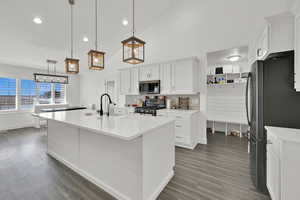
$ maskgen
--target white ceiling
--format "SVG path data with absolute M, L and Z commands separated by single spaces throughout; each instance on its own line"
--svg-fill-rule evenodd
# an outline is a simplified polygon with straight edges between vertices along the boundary
M 238 61 L 241 62 L 247 62 L 248 60 L 248 47 L 246 46 L 241 46 L 243 47 L 238 47 L 229 49 L 212 52 L 207 53 L 207 57 L 208 63 L 209 66 L 220 65 L 232 64 L 232 62 L 227 59 L 230 56 L 236 55 L 240 55 L 241 57 L 242 58 Z
M 67 0 L 0 0 L 0 25 L 1 29 L 0 34 L 0 61 L 9 63 L 30 65 L 37 67 L 44 64 L 47 57 L 62 61 L 65 56 L 69 55 L 70 50 L 70 7 Z M 99 39 L 101 50 L 106 50 L 109 56 L 121 48 L 121 41 L 125 39 L 131 34 L 132 20 L 132 0 L 99 0 Z M 75 56 L 81 57 L 87 53 L 90 48 L 94 48 L 94 43 L 93 39 L 95 35 L 94 26 L 94 0 L 77 0 L 75 3 L 74 13 L 75 19 Z M 170 7 L 173 0 L 136 0 L 136 30 L 137 34 L 142 31 L 151 24 L 166 10 Z M 40 16 L 43 20 L 43 25 L 35 25 L 32 21 L 35 16 Z M 122 26 L 122 21 L 125 17 L 130 22 L 127 27 Z M 82 39 L 85 34 L 90 39 L 89 43 L 82 42 Z
M 70 56 L 70 52 L 69 48 L 70 44 L 69 38 L 70 30 L 70 9 L 67 0 L 0 0 L 0 62 L 35 67 L 43 67 L 47 58 L 59 60 L 59 68 L 63 71 L 63 61 L 66 56 Z M 196 9 L 201 15 L 194 15 L 198 18 L 183 22 L 180 15 L 180 10 L 189 5 L 192 0 L 136 0 L 136 24 L 137 34 L 141 33 L 162 18 L 167 16 L 170 9 L 178 11 L 179 15 L 170 15 L 169 17 L 178 22 L 178 29 L 174 30 L 181 34 L 181 30 L 192 24 L 197 25 L 196 21 L 201 21 L 202 36 L 208 38 L 224 35 L 236 30 L 227 30 L 228 18 L 235 22 L 235 28 L 242 28 L 246 24 L 252 25 L 261 21 L 263 17 L 273 14 L 269 9 L 271 0 L 242 0 L 246 2 L 234 5 L 234 7 L 227 8 L 226 4 L 230 5 L 237 1 L 229 0 L 214 0 L 213 6 L 209 7 L 211 0 L 193 0 L 193 2 L 199 2 Z M 121 49 L 121 41 L 130 35 L 131 29 L 131 0 L 100 0 L 100 30 L 99 34 L 101 43 L 100 48 L 107 52 L 107 57 L 114 55 L 117 51 Z M 94 29 L 94 0 L 76 0 L 75 11 L 75 57 L 82 59 L 82 67 L 84 67 L 87 52 L 93 47 Z M 276 7 L 281 6 L 283 11 L 289 8 L 298 0 L 276 0 Z M 33 16 L 40 16 L 44 23 L 41 25 L 37 25 L 32 22 Z M 160 30 L 156 30 L 155 37 L 160 38 L 159 33 L 168 31 L 161 25 Z M 241 18 L 242 13 L 246 4 L 249 9 L 247 12 L 247 18 Z M 214 50 L 215 40 L 210 40 L 211 45 L 202 48 Z M 129 27 L 122 26 L 122 21 L 125 17 L 129 20 Z M 90 39 L 89 43 L 82 42 L 82 38 L 85 34 Z M 241 44 L 247 44 L 249 38 L 241 37 Z M 213 27 L 220 27 L 221 31 L 210 31 Z M 224 8 L 214 8 L 218 4 Z M 185 35 L 183 35 L 181 40 L 185 40 Z M 171 30 L 169 34 L 174 34 Z M 193 17 L 192 12 L 190 17 Z

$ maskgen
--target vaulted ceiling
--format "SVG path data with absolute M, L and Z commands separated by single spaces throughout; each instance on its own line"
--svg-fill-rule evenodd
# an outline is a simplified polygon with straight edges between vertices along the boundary
M 0 0 L 0 62 L 32 67 L 43 67 L 47 58 L 56 59 L 60 62 L 59 67 L 63 68 L 63 61 L 65 57 L 70 55 L 70 8 L 67 0 Z M 225 29 L 224 24 L 228 23 L 228 16 L 236 23 L 236 28 L 242 27 L 246 24 L 252 25 L 262 18 L 273 14 L 269 8 L 271 2 L 282 10 L 286 10 L 294 4 L 298 0 L 243 0 L 249 9 L 245 11 L 245 5 L 240 3 L 235 6 L 221 10 L 215 6 L 221 6 L 229 2 L 229 5 L 234 4 L 234 0 L 136 0 L 136 28 L 138 33 L 142 33 L 154 24 L 160 21 L 162 17 L 167 17 L 169 10 L 178 11 L 191 2 L 198 2 L 199 9 L 194 8 L 193 13 L 195 9 L 201 11 L 205 16 L 195 14 L 191 14 L 191 18 L 189 22 L 185 22 L 178 16 L 173 13 L 172 17 L 175 16 L 173 20 L 178 21 L 178 32 L 183 27 L 193 24 L 197 25 L 196 20 L 201 21 L 201 26 L 203 37 L 209 35 L 216 36 L 217 34 L 222 35 L 222 31 L 228 33 L 231 31 L 237 31 L 231 28 Z M 100 48 L 107 52 L 108 57 L 112 56 L 121 49 L 121 41 L 130 35 L 132 18 L 131 17 L 131 0 L 100 0 L 99 27 Z M 90 48 L 94 46 L 93 40 L 94 36 L 94 0 L 76 0 L 75 10 L 75 56 L 82 59 L 86 59 L 86 54 Z M 43 24 L 39 25 L 33 24 L 32 19 L 36 16 L 40 16 L 43 20 Z M 211 26 L 220 27 L 225 30 L 212 33 L 205 27 L 213 27 Z M 242 12 L 247 14 L 247 20 L 237 20 Z M 122 21 L 125 17 L 130 21 L 127 27 L 122 26 Z M 157 31 L 156 37 L 160 37 L 159 33 L 170 31 L 164 30 L 162 25 L 161 29 Z M 82 41 L 82 36 L 87 36 L 90 40 L 87 44 Z M 197 19 L 191 19 L 195 15 Z M 248 42 L 248 39 L 241 42 Z M 198 18 L 198 16 L 202 16 L 202 19 Z M 262 12 L 266 9 L 266 13 Z M 227 17 L 219 17 L 223 15 Z
M 65 56 L 69 55 L 70 50 L 70 7 L 67 0 L 1 0 L 0 3 L 0 61 L 9 63 L 31 65 L 35 67 L 42 65 L 48 57 L 62 61 Z M 99 41 L 101 50 L 106 50 L 109 56 L 121 47 L 121 41 L 129 37 L 131 31 L 132 13 L 132 0 L 99 0 Z M 78 58 L 84 56 L 90 48 L 94 48 L 94 10 L 95 0 L 76 0 L 74 9 L 75 37 L 75 54 Z M 136 0 L 136 32 L 142 32 L 148 25 L 153 23 L 157 18 L 171 6 L 172 0 Z M 35 16 L 40 16 L 44 22 L 40 25 L 35 25 L 32 21 Z M 129 22 L 127 27 L 122 26 L 122 21 L 125 17 Z M 83 36 L 87 36 L 89 40 L 88 44 L 82 41 Z

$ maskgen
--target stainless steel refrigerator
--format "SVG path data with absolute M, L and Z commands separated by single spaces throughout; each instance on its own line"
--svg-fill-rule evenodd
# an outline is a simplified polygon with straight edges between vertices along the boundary
M 256 61 L 252 66 L 247 80 L 246 101 L 246 109 L 248 121 L 250 128 L 250 135 L 249 139 L 250 143 L 250 166 L 252 179 L 258 190 L 264 193 L 268 193 L 266 186 L 266 150 L 267 140 L 265 126 L 271 126 L 295 128 L 300 128 L 300 92 L 296 92 L 294 88 L 294 51 L 288 51 L 286 52 L 274 53 L 270 55 L 263 61 Z

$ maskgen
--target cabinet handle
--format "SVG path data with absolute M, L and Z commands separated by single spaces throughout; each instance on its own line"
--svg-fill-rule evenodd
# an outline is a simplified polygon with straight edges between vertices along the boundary
M 183 118 L 180 116 L 176 116 L 176 118 Z
M 267 140 L 267 144 L 273 144 L 271 140 Z
M 183 127 L 180 125 L 176 125 L 177 128 Z
M 176 138 L 181 139 L 184 137 L 176 136 Z
M 260 57 L 262 52 L 262 49 L 260 48 L 258 49 L 257 50 L 257 56 Z

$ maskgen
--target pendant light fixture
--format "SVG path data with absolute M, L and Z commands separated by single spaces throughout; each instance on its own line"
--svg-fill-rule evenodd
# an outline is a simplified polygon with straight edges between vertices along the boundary
M 73 28 L 74 30 L 73 13 L 73 8 L 75 4 L 75 0 L 68 0 L 69 3 L 71 8 L 71 58 L 66 58 L 65 61 L 65 65 L 66 73 L 73 74 L 78 74 L 79 72 L 79 59 L 77 59 L 73 58 L 73 53 L 74 49 L 73 45 L 74 41 Z
M 56 72 L 56 65 L 57 61 L 53 60 L 47 60 L 47 69 L 48 73 L 34 73 L 34 78 L 35 82 L 53 83 L 69 84 L 68 83 L 68 76 L 61 75 L 57 75 Z M 54 73 L 50 73 L 50 66 L 52 65 L 54 69 Z
M 98 0 L 95 0 L 95 50 L 90 50 L 88 54 L 89 69 L 94 70 L 103 70 L 104 68 L 104 60 L 105 52 L 99 51 L 98 50 Z
M 134 35 L 129 38 L 123 41 L 122 40 L 123 48 L 123 62 L 125 62 L 131 64 L 139 64 L 144 62 L 145 51 L 145 42 L 142 40 L 136 37 L 135 36 L 135 0 L 133 0 L 132 4 L 133 6 L 133 10 L 132 8 L 133 14 L 133 18 L 132 16 L 133 22 L 133 26 L 132 28 L 133 34 Z

